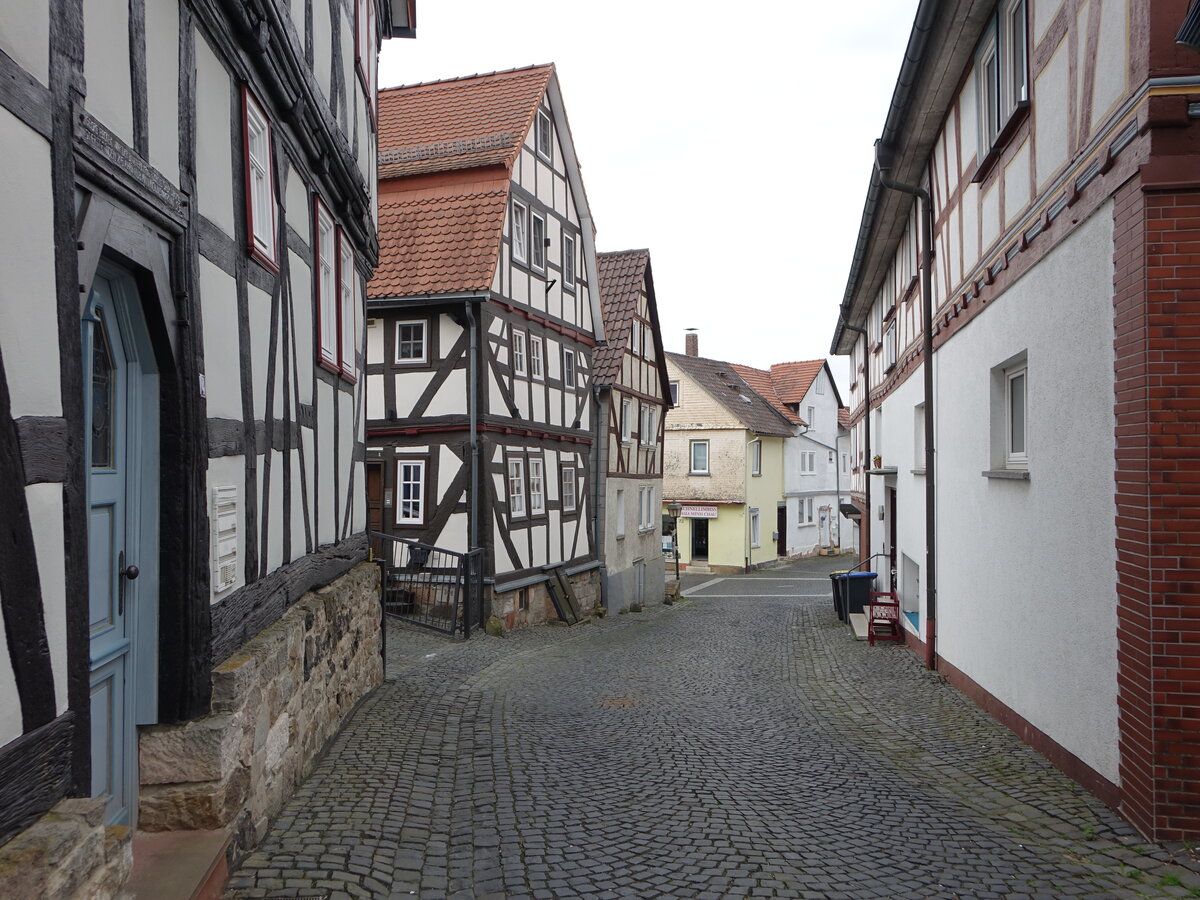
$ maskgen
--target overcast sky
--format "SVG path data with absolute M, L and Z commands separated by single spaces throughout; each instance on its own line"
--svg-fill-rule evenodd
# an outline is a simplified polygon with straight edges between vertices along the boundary
M 682 353 L 685 327 L 699 328 L 700 355 L 756 366 L 827 356 L 871 174 L 873 142 L 880 135 L 918 0 L 853 0 L 841 4 L 803 0 L 636 0 L 585 2 L 558 0 L 418 0 L 417 39 L 386 41 L 380 62 L 380 85 L 387 87 L 550 62 L 555 64 L 602 251 L 650 248 L 665 347 Z M 845 399 L 846 358 L 831 359 Z

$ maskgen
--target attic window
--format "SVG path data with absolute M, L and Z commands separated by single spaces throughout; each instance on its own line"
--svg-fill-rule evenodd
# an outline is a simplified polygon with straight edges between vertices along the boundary
M 537 116 L 536 137 L 537 154 L 548 162 L 552 162 L 552 133 L 550 116 L 540 109 Z
M 740 398 L 744 403 L 748 404 L 752 404 L 753 402 L 751 398 L 743 394 L 739 394 Z

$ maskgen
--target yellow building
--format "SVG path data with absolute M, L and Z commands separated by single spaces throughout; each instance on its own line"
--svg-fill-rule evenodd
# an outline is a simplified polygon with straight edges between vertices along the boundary
M 787 418 L 738 374 L 733 364 L 697 356 L 695 335 L 688 335 L 688 354 L 666 354 L 673 403 L 665 423 L 664 504 L 679 502 L 682 506 L 677 533 L 681 566 L 693 572 L 735 573 L 773 562 L 785 553 L 786 541 L 786 502 L 784 492 L 784 442 L 795 432 L 801 421 Z

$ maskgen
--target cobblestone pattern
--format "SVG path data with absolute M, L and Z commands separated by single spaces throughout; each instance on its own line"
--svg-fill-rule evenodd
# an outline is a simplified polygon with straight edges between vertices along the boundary
M 387 684 L 363 705 L 317 771 L 297 792 L 260 848 L 233 874 L 229 897 L 612 898 L 627 897 L 960 898 L 1111 898 L 1200 896 L 1200 876 L 1189 853 L 1144 843 L 1128 826 L 904 650 L 856 643 L 835 619 L 828 599 L 794 596 L 821 592 L 818 582 L 784 582 L 751 576 L 703 590 L 703 597 L 571 628 L 548 626 L 458 644 L 402 628 L 389 632 Z M 839 566 L 837 560 L 807 560 L 785 570 L 808 578 Z M 718 598 L 713 592 L 752 593 L 791 593 L 793 597 Z

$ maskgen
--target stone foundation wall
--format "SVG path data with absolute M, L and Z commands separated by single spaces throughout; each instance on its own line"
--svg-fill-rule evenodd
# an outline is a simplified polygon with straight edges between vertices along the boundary
M 519 609 L 519 591 L 493 592 L 491 598 L 491 614 L 499 618 L 508 630 L 518 627 L 559 621 L 546 582 L 525 588 L 528 605 L 527 609 Z M 576 594 L 581 614 L 586 617 L 600 600 L 600 570 L 596 568 L 568 577 Z
M 118 895 L 132 868 L 131 829 L 123 826 L 103 826 L 105 800 L 101 798 L 61 800 L 52 810 L 0 848 L 0 896 L 16 898 L 83 898 L 87 900 L 108 900 Z
M 325 747 L 360 699 L 382 682 L 377 565 L 362 563 L 329 585 L 308 594 L 214 670 L 212 712 L 207 717 L 181 725 L 159 725 L 143 728 L 139 736 L 140 796 L 138 827 L 147 830 L 170 830 L 231 828 L 236 849 L 243 850 L 256 844 L 299 782 L 309 774 Z

